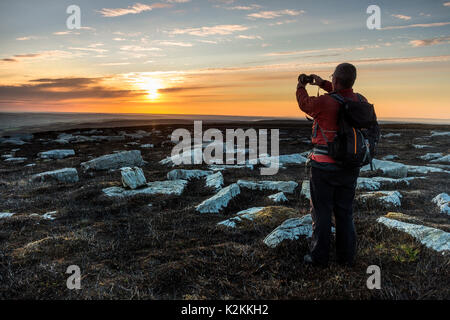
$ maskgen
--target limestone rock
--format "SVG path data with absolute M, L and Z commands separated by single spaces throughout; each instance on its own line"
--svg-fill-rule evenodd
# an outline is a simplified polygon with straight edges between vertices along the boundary
M 222 188 L 224 184 L 224 180 L 223 176 L 221 172 L 217 172 L 214 174 L 208 175 L 206 178 L 206 186 L 212 188 L 213 188 L 217 191 L 221 189 Z
M 273 202 L 278 203 L 287 202 L 288 200 L 283 192 L 280 192 L 273 195 L 270 195 L 268 198 L 272 200 Z
M 107 188 L 102 190 L 104 194 L 110 197 L 131 197 L 137 195 L 175 195 L 180 196 L 184 191 L 189 181 L 183 180 L 171 180 L 169 181 L 158 181 L 147 183 L 147 186 L 144 188 L 133 190 L 127 190 L 123 188 L 119 187 L 113 187 Z
M 62 159 L 71 156 L 75 155 L 75 151 L 72 149 L 55 149 L 57 150 L 52 150 L 38 153 L 38 155 L 40 158 L 47 159 Z
M 240 193 L 240 189 L 239 185 L 235 183 L 226 187 L 221 190 L 214 196 L 204 201 L 200 204 L 196 206 L 196 210 L 201 213 L 219 213 L 223 209 L 227 207 L 230 201 Z
M 91 170 L 101 170 L 118 169 L 124 167 L 141 166 L 144 162 L 142 158 L 140 150 L 133 150 L 131 151 L 127 151 L 111 154 L 106 155 L 81 163 L 81 166 L 84 171 Z
M 182 179 L 184 180 L 199 179 L 206 176 L 213 174 L 213 172 L 211 171 L 199 170 L 190 170 L 177 169 L 170 171 L 167 175 L 167 179 L 169 180 L 173 180 Z
M 61 182 L 67 183 L 71 183 L 78 182 L 79 180 L 77 170 L 74 168 L 66 168 L 58 170 L 45 172 L 37 174 L 32 176 L 31 180 L 34 181 L 42 182 L 50 180 L 55 180 Z
M 432 202 L 436 204 L 439 208 L 440 212 L 441 213 L 445 214 L 450 215 L 450 196 L 446 193 L 442 193 L 433 198 Z
M 289 193 L 289 194 L 294 192 L 298 185 L 296 182 L 292 181 L 256 181 L 238 180 L 237 184 L 241 187 L 254 190 L 276 190 L 282 192 Z
M 305 197 L 306 199 L 311 200 L 310 185 L 310 181 L 308 180 L 304 180 L 302 183 L 301 191 L 301 195 Z
M 376 221 L 390 228 L 396 229 L 409 234 L 424 245 L 429 248 L 438 252 L 450 251 L 450 233 L 437 229 L 421 225 L 413 224 L 390 219 L 386 217 L 380 217 Z
M 135 189 L 146 185 L 146 179 L 145 177 L 142 169 L 138 167 L 123 167 L 121 169 L 122 183 L 124 187 L 127 187 L 134 190 Z

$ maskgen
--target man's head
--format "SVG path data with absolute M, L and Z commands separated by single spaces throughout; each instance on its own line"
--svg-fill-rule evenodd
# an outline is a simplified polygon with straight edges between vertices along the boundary
M 343 89 L 351 89 L 356 79 L 357 72 L 355 66 L 349 63 L 342 63 L 337 66 L 332 76 L 333 91 L 337 91 Z

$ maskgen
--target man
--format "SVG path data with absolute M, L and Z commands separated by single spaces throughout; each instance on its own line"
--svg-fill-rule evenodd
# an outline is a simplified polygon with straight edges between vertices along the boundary
M 359 175 L 359 168 L 344 169 L 336 165 L 335 160 L 326 154 L 327 141 L 333 141 L 338 129 L 337 124 L 338 111 L 340 107 L 340 103 L 328 94 L 310 98 L 305 88 L 306 83 L 301 83 L 299 79 L 296 95 L 300 109 L 310 116 L 314 118 L 312 141 L 315 148 L 310 156 L 311 166 L 310 188 L 312 208 L 313 231 L 310 255 L 304 256 L 304 262 L 324 266 L 328 265 L 332 220 L 332 213 L 334 211 L 336 232 L 336 248 L 337 260 L 339 264 L 352 265 L 356 251 L 356 235 L 353 220 L 353 211 L 352 207 L 355 194 L 356 182 Z M 333 82 L 327 81 L 316 75 L 312 75 L 314 80 L 313 85 L 317 85 L 325 91 L 337 93 L 347 99 L 359 100 L 358 96 L 354 93 L 352 88 L 356 78 L 356 69 L 352 64 L 343 63 L 337 66 L 331 77 Z M 360 96 L 365 101 L 365 97 Z

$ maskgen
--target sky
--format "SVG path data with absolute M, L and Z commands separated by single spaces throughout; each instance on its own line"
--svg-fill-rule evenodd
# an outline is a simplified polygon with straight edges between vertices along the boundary
M 0 8 L 0 112 L 70 112 L 196 114 L 282 117 L 303 117 L 295 98 L 298 73 L 317 74 L 327 80 L 338 63 L 349 62 L 357 66 L 358 74 L 354 89 L 374 104 L 379 118 L 419 118 L 450 119 L 450 1 L 435 0 L 367 1 L 361 0 L 321 1 L 168 0 L 153 1 L 47 0 L 1 0 Z M 381 9 L 381 29 L 369 29 L 366 22 L 370 15 L 365 10 L 374 3 Z M 80 7 L 80 29 L 69 29 L 65 23 L 70 16 L 66 11 L 71 4 Z M 317 94 L 317 86 L 307 89 L 312 96 Z

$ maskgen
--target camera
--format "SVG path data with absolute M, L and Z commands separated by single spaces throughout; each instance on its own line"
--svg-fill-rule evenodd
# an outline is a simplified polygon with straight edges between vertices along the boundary
M 314 77 L 313 79 L 312 75 L 300 74 L 298 78 L 298 81 L 304 85 L 309 84 L 307 83 L 312 84 L 313 84 L 314 80 Z

